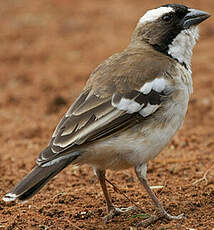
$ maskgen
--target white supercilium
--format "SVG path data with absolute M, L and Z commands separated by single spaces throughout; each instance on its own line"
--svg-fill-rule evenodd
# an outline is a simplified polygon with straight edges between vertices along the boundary
M 172 12 L 174 12 L 174 9 L 171 7 L 161 7 L 147 11 L 145 15 L 140 18 L 139 23 L 139 24 L 143 24 L 147 22 L 151 22 L 156 20 L 157 19 L 161 17 L 165 14 Z

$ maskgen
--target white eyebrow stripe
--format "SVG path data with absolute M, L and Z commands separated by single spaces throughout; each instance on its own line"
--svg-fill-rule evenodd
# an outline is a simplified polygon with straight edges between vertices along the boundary
M 175 12 L 173 8 L 171 7 L 161 7 L 147 11 L 145 15 L 140 18 L 139 23 L 140 24 L 144 24 L 142 23 L 154 21 L 161 17 L 162 16 L 167 13 L 174 12 Z

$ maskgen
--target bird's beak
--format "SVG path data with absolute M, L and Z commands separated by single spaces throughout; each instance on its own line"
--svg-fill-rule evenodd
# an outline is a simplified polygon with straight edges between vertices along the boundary
M 202 11 L 194 9 L 190 9 L 189 11 L 184 18 L 183 24 L 183 28 L 186 29 L 190 28 L 191 26 L 200 24 L 202 22 L 211 16 L 209 13 Z

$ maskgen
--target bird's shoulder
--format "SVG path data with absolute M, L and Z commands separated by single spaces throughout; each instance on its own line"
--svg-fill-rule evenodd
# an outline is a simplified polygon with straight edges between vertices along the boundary
M 147 82 L 151 82 L 156 78 L 161 77 L 167 73 L 175 73 L 175 61 L 168 57 L 155 50 L 151 47 L 145 47 L 140 49 L 138 48 L 128 48 L 121 52 L 113 55 L 107 59 L 96 68 L 91 74 L 85 86 L 85 90 L 91 89 L 98 96 L 102 97 L 109 96 L 114 93 L 115 90 L 121 93 L 126 93 L 133 89 L 137 89 L 142 86 Z

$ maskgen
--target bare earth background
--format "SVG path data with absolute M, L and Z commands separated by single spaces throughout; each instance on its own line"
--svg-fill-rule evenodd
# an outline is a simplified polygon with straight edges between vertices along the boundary
M 0 197 L 25 175 L 32 167 L 38 154 L 47 144 L 52 133 L 60 118 L 79 94 L 91 71 L 106 58 L 126 47 L 138 19 L 149 9 L 167 3 L 166 1 L 118 0 L 101 1 L 101 0 L 80 1 L 58 0 L 0 0 L 0 7 L 0 154 Z M 214 228 L 214 161 L 214 46 L 214 24 L 213 17 L 201 25 L 201 38 L 194 51 L 193 64 L 194 94 L 191 99 L 189 109 L 183 126 L 171 143 L 156 159 L 149 163 L 148 170 L 148 178 L 152 186 L 164 186 L 155 191 L 167 210 L 174 215 L 185 213 L 185 218 L 180 221 L 171 221 L 161 220 L 147 229 L 204 229 L 209 230 Z M 135 213 L 116 217 L 108 224 L 104 225 L 102 218 L 106 213 L 104 200 L 101 189 L 92 169 L 86 166 L 80 168 L 69 166 L 44 188 L 41 192 L 28 202 L 23 204 L 0 202 L 0 229 L 87 229 L 91 230 L 104 229 L 135 229 L 135 225 L 144 217 Z M 108 179 L 118 186 L 125 194 L 139 205 L 146 213 L 150 214 L 155 210 L 148 196 L 137 180 L 132 169 L 119 172 L 107 172 Z M 214 0 L 184 0 L 179 2 L 214 14 Z M 109 187 L 115 204 L 120 207 L 131 205 L 129 201 Z M 203 177 L 207 170 L 206 180 L 196 181 Z

